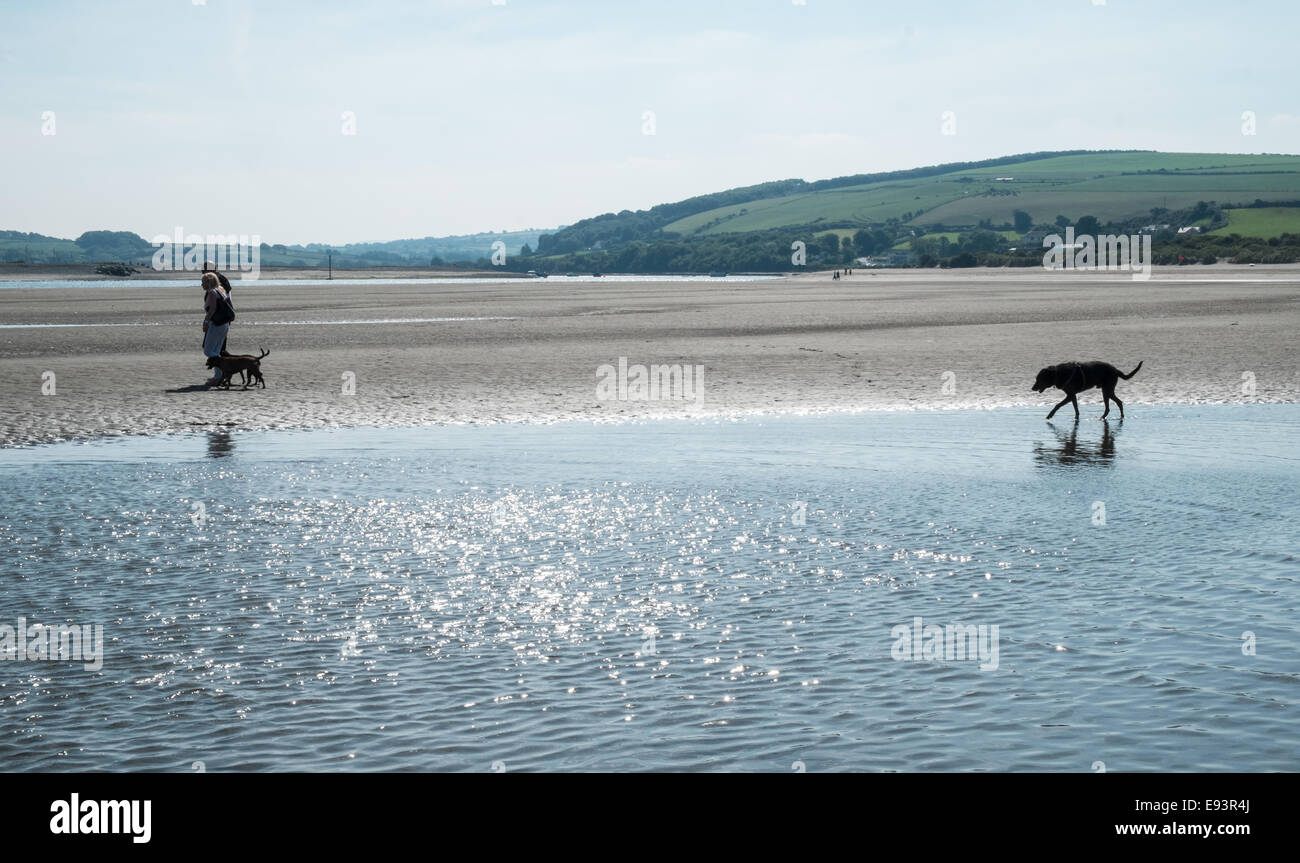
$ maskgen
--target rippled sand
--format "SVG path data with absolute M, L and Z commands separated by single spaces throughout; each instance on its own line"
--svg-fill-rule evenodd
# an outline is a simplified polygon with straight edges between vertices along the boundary
M 470 284 L 236 286 L 239 315 L 229 338 L 233 352 L 268 350 L 265 390 L 216 392 L 199 388 L 207 373 L 200 350 L 200 291 L 153 286 L 0 290 L 0 443 L 9 445 L 110 435 L 198 430 L 669 416 L 924 407 L 1050 405 L 1051 399 L 1028 391 L 1038 367 L 1065 360 L 1099 358 L 1127 370 L 1145 360 L 1139 376 L 1119 387 L 1126 404 L 1300 400 L 1300 378 L 1295 365 L 1295 334 L 1300 328 L 1300 269 L 1296 268 L 1219 266 L 1157 271 L 1151 282 L 1137 283 L 1122 275 L 1003 271 L 861 272 L 839 282 L 820 275 L 753 283 L 565 283 L 549 280 Z M 630 362 L 703 365 L 704 402 L 598 401 L 596 370 L 624 355 Z M 1083 397 L 1085 413 L 1100 409 L 1095 391 Z M 53 374 L 54 395 L 42 394 L 48 372 Z

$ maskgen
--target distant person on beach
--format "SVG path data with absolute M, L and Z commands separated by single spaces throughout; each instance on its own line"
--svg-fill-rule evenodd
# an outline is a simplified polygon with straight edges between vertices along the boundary
M 202 269 L 203 274 L 211 273 L 215 275 L 219 282 L 221 287 L 225 290 L 228 298 L 231 292 L 231 285 L 226 276 L 215 269 L 215 262 L 209 261 L 204 261 Z M 220 356 L 228 356 L 225 342 L 223 341 L 220 351 Z
M 234 317 L 233 306 L 230 301 L 229 294 L 215 273 L 205 272 L 202 277 L 205 315 L 203 324 L 204 338 L 203 350 L 206 357 L 221 357 L 230 323 Z M 215 370 L 214 377 L 205 383 L 210 386 L 220 383 L 223 377 L 223 371 L 219 367 Z

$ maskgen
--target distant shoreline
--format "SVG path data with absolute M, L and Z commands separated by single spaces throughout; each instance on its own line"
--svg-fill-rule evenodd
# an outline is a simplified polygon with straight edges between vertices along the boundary
M 112 281 L 165 281 L 193 278 L 196 282 L 200 274 L 195 271 L 155 270 L 146 267 L 138 268 L 136 273 L 126 277 L 96 273 L 90 264 L 32 264 L 0 263 L 0 281 L 82 281 L 89 282 Z M 360 279 L 392 279 L 435 280 L 439 279 L 532 280 L 539 277 L 511 270 L 493 269 L 406 267 L 388 267 L 336 268 L 332 270 L 333 280 Z M 262 267 L 259 271 L 259 279 L 291 279 L 314 283 L 329 281 L 330 271 L 323 267 Z M 670 277 L 710 277 L 709 273 L 608 273 L 602 275 L 649 278 Z M 787 277 L 795 274 L 787 272 L 733 272 L 731 276 Z M 237 269 L 221 270 L 234 282 L 242 281 L 242 275 Z M 548 277 L 564 277 L 566 273 L 549 273 Z M 591 276 L 591 272 L 578 272 L 578 276 Z
M 0 281 L 33 281 L 138 282 L 192 279 L 197 282 L 200 274 L 194 271 L 158 271 L 145 267 L 128 277 L 95 273 L 92 264 L 38 264 L 0 263 Z M 413 267 L 388 267 L 340 268 L 333 269 L 333 280 L 400 279 L 431 281 L 443 279 L 522 280 L 529 281 L 540 280 L 537 276 L 507 270 Z M 946 278 L 963 275 L 1031 274 L 1044 272 L 1040 267 L 979 267 L 965 268 L 876 267 L 854 266 L 854 276 L 881 275 Z M 1256 269 L 1273 273 L 1300 273 L 1300 264 L 1189 264 L 1181 266 L 1158 266 L 1156 271 L 1194 279 L 1198 274 L 1219 275 L 1226 271 L 1246 275 Z M 261 280 L 298 280 L 312 284 L 329 282 L 330 271 L 323 267 L 261 267 L 258 274 Z M 844 273 L 849 267 L 832 267 L 803 270 L 797 272 L 737 271 L 725 274 L 734 277 L 759 277 L 796 279 L 829 278 L 837 271 Z M 715 276 L 702 272 L 628 273 L 610 272 L 603 276 L 650 279 L 689 277 L 703 280 Z M 1085 277 L 1114 278 L 1120 274 L 1079 270 L 1070 274 Z M 236 270 L 221 270 L 236 284 L 243 276 Z M 548 273 L 549 278 L 564 278 L 567 273 Z M 589 276 L 594 274 L 583 271 L 574 275 Z
M 156 270 L 146 267 L 137 267 L 137 273 L 128 277 L 123 277 L 96 273 L 94 269 L 99 264 L 36 264 L 0 263 L 0 280 L 31 281 L 57 280 L 94 281 L 147 281 L 192 278 L 197 281 L 200 274 L 195 271 Z M 408 278 L 412 279 L 471 278 L 499 279 L 508 278 L 529 279 L 526 274 L 509 271 L 453 268 L 403 267 L 367 267 L 363 268 L 334 268 L 333 273 L 336 278 Z M 327 281 L 330 271 L 324 267 L 261 267 L 260 272 L 262 278 L 289 279 L 301 279 L 307 281 Z M 222 271 L 234 281 L 240 279 L 240 272 L 232 269 Z

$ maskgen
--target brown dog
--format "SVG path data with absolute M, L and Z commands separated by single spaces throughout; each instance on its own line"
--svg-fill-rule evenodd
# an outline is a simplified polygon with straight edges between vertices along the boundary
M 265 389 L 265 381 L 260 369 L 260 361 L 271 353 L 263 348 L 260 356 L 244 355 L 233 355 L 213 357 L 208 358 L 207 365 L 209 369 L 220 368 L 223 374 L 223 380 L 217 385 L 229 389 L 232 378 L 236 372 L 241 373 L 244 389 L 248 388 L 251 382 L 255 380 Z
M 1124 415 L 1124 404 L 1113 392 L 1119 378 L 1129 380 L 1142 366 L 1142 362 L 1130 373 L 1124 374 L 1112 365 L 1098 361 L 1086 362 L 1070 362 L 1044 368 L 1038 374 L 1032 390 L 1040 393 L 1051 387 L 1059 388 L 1067 394 L 1049 413 L 1046 419 L 1051 419 L 1057 411 L 1068 402 L 1073 404 L 1077 421 L 1079 417 L 1079 409 L 1076 397 L 1077 393 L 1096 387 L 1101 388 L 1105 404 L 1103 419 L 1108 415 L 1112 399 L 1119 407 L 1122 419 Z

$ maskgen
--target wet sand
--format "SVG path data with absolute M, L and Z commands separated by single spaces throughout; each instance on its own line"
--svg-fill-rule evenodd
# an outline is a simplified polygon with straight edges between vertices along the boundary
M 232 353 L 268 348 L 265 390 L 205 390 L 199 289 L 152 286 L 0 289 L 0 444 L 7 446 L 112 435 L 203 430 L 714 415 L 876 409 L 1042 405 L 1044 415 L 1055 398 L 1028 390 L 1039 367 L 1072 359 L 1103 359 L 1127 371 L 1143 359 L 1144 369 L 1117 390 L 1131 411 L 1144 403 L 1300 401 L 1295 335 L 1300 329 L 1300 267 L 1219 266 L 1157 269 L 1150 282 L 1134 282 L 1125 274 L 1048 273 L 1041 270 L 865 271 L 833 282 L 827 273 L 744 283 L 565 282 L 554 279 L 474 284 L 238 285 L 234 294 L 239 316 L 229 336 Z M 596 398 L 597 368 L 623 356 L 631 363 L 703 365 L 703 401 L 601 401 Z M 1080 397 L 1084 419 L 1101 415 L 1100 395 L 1095 390 Z

